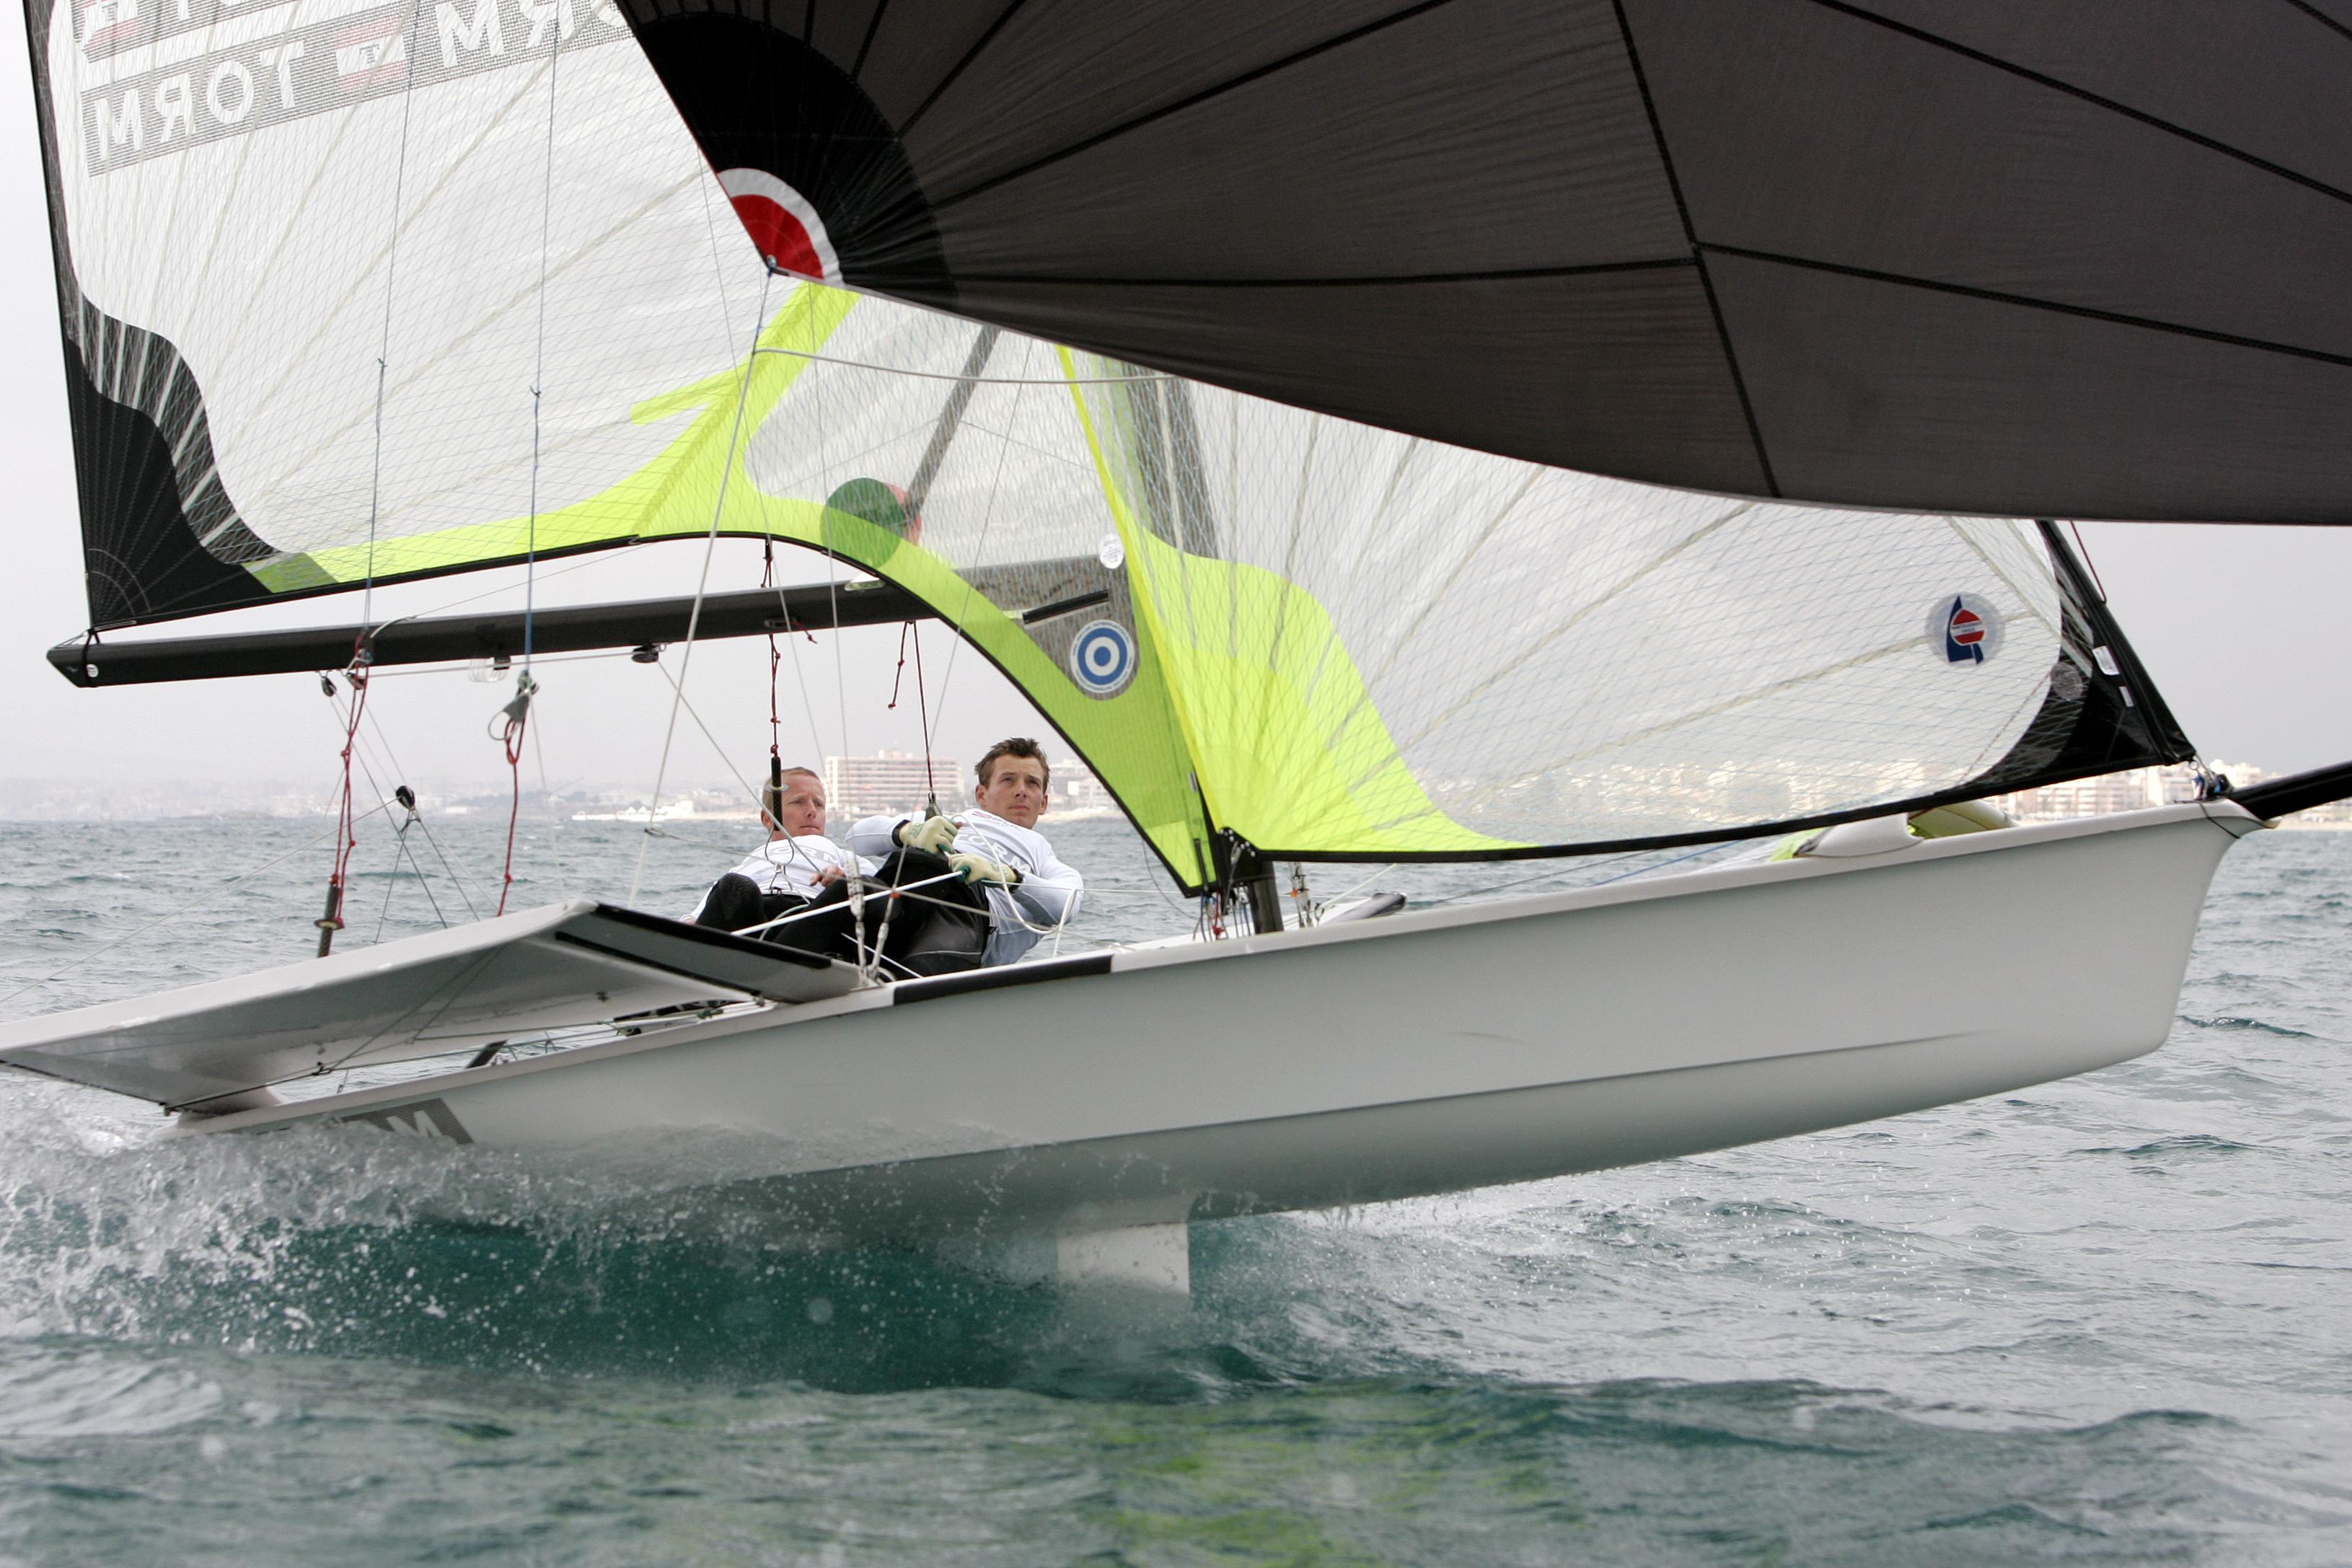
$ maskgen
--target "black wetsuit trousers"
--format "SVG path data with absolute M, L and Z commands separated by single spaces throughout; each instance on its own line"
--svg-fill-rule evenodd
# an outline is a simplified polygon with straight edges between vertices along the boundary
M 902 849 L 893 852 L 865 882 L 862 947 L 869 956 L 878 946 L 886 961 L 885 971 L 895 978 L 958 973 L 980 967 L 990 931 L 990 910 L 982 894 L 961 880 L 931 881 L 952 869 L 944 857 L 920 850 Z M 782 929 L 791 944 L 855 962 L 861 952 L 857 921 L 850 907 L 846 881 L 826 887 L 811 907 L 820 912 Z M 889 889 L 925 880 L 931 885 L 896 894 Z
M 934 881 L 952 869 L 943 856 L 903 848 L 891 854 L 866 882 L 862 943 L 845 880 L 827 886 L 813 902 L 790 893 L 762 893 L 750 877 L 730 872 L 712 885 L 696 924 L 735 931 L 808 908 L 810 915 L 761 934 L 761 940 L 855 962 L 880 948 L 892 977 L 924 976 L 962 972 L 980 967 L 990 931 L 990 912 L 983 895 L 961 880 Z M 929 881 L 932 884 L 896 895 L 890 890 L 905 884 Z

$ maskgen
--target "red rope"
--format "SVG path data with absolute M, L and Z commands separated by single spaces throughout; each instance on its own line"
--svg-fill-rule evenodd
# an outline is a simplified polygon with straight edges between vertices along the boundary
M 937 785 L 933 773 L 930 749 L 931 729 L 928 715 L 927 687 L 921 658 L 919 628 L 911 621 L 906 624 L 913 634 L 918 680 L 919 712 L 922 728 L 922 750 L 925 765 L 927 784 L 927 809 L 936 814 L 938 807 Z
M 892 693 L 887 708 L 894 711 L 899 697 L 904 669 L 907 662 L 907 644 L 908 633 L 913 629 L 913 621 L 903 623 Z
M 356 846 L 352 785 L 352 768 L 356 742 L 368 692 L 367 668 L 360 662 L 361 646 L 355 642 L 352 666 L 349 673 L 352 689 L 346 724 L 346 739 L 341 753 L 341 776 L 337 852 L 329 887 L 333 910 L 327 918 L 335 931 L 344 928 L 340 910 L 351 857 Z
M 781 767 L 780 739 L 781 725 L 778 693 L 780 679 L 781 650 L 775 632 L 772 628 L 767 634 L 771 677 L 770 708 L 772 781 Z M 763 535 L 763 569 L 760 585 L 762 589 L 772 588 L 774 565 L 772 535 Z
M 507 836 L 500 896 L 496 913 L 503 916 L 513 879 L 512 870 L 513 854 L 520 805 L 520 759 L 529 710 L 527 699 L 506 720 L 502 739 L 506 758 L 509 765 L 511 785 L 509 823 Z

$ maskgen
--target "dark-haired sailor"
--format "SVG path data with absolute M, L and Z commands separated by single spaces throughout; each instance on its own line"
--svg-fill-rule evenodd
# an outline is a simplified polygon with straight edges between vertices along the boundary
M 770 828 L 770 839 L 715 882 L 688 920 L 705 927 L 738 931 L 779 918 L 813 901 L 822 890 L 853 869 L 868 872 L 874 869 L 824 836 L 827 805 L 823 781 L 810 769 L 796 767 L 783 770 L 777 783 L 763 786 L 761 822 Z M 792 942 L 792 926 L 775 931 L 773 940 Z
M 978 765 L 973 807 L 947 817 L 876 816 L 860 820 L 849 833 L 850 848 L 862 856 L 882 856 L 895 848 L 941 855 L 962 880 L 985 894 L 991 914 L 984 946 L 975 956 L 980 964 L 1013 963 L 1036 944 L 1043 933 L 1076 916 L 1084 883 L 1078 871 L 1059 860 L 1048 840 L 1034 826 L 1047 807 L 1050 769 L 1035 741 L 1013 737 L 992 747 Z

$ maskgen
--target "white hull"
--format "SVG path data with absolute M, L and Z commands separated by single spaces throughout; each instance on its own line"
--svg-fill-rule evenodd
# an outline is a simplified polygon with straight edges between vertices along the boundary
M 1983 833 L 1864 857 L 1748 865 L 1530 900 L 920 983 L 194 1124 L 209 1133 L 356 1116 L 489 1146 L 622 1152 L 645 1136 L 692 1130 L 745 1152 L 752 1189 L 835 1237 L 918 1237 L 969 1228 L 1102 1228 L 1441 1193 L 1685 1154 L 1935 1106 L 2100 1068 L 2151 1050 L 2167 1037 L 2206 888 L 2221 853 L 2256 820 L 2223 803 Z

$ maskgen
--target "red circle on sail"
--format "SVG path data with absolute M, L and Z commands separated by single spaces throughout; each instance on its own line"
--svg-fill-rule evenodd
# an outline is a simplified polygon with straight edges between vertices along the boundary
M 803 223 L 775 201 L 754 193 L 731 195 L 731 205 L 761 255 L 778 268 L 807 278 L 823 279 L 825 271 Z
M 1981 642 L 1986 635 L 1980 616 L 1965 608 L 1958 608 L 1952 614 L 1948 626 L 1948 635 L 1954 643 L 1962 646 L 1969 646 Z

